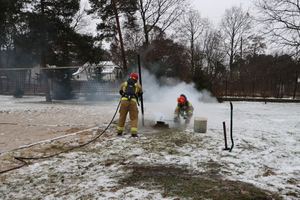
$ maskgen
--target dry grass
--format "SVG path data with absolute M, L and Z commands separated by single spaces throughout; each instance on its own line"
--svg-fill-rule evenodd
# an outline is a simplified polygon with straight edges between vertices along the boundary
M 176 166 L 168 166 L 164 165 L 154 166 L 134 165 L 130 166 L 125 166 L 126 171 L 130 171 L 129 175 L 119 181 L 119 184 L 125 186 L 131 186 L 149 190 L 154 189 L 158 189 L 162 191 L 164 197 L 172 196 L 176 196 L 193 199 L 203 199 L 226 200 L 239 199 L 243 200 L 248 199 L 274 200 L 281 199 L 277 194 L 272 194 L 271 192 L 265 191 L 250 184 L 238 181 L 223 180 L 218 174 L 218 165 L 215 163 L 210 163 L 207 167 L 208 171 L 201 173 L 195 173 L 183 168 Z

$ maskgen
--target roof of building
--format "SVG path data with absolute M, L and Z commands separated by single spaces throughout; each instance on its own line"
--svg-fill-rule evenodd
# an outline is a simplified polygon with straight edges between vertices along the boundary
M 102 67 L 102 71 L 100 71 L 104 74 L 109 74 L 114 73 L 112 72 L 116 69 L 120 69 L 120 67 L 115 64 L 111 61 L 100 61 L 98 64 L 94 63 L 92 63 L 92 64 L 88 62 L 83 65 L 84 67 L 80 67 L 76 72 L 72 74 L 74 76 L 79 74 L 83 72 L 85 68 L 86 67 L 91 66 L 96 66 L 94 67 L 100 66 Z

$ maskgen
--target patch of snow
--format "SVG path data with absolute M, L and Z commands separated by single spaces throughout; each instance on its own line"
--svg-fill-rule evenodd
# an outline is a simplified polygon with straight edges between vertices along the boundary
M 154 133 L 141 126 L 141 113 L 139 123 L 139 138 L 131 138 L 129 132 L 120 137 L 116 136 L 115 127 L 106 131 L 112 137 L 108 138 L 101 137 L 96 142 L 89 144 L 89 148 L 95 151 L 88 152 L 74 151 L 36 163 L 8 173 L 9 175 L 0 188 L 0 195 L 7 198 L 18 199 L 26 198 L 33 199 L 77 199 L 90 196 L 95 199 L 175 199 L 173 198 L 163 198 L 160 190 L 147 190 L 136 187 L 118 185 L 118 179 L 128 174 L 121 163 L 128 165 L 133 163 L 146 165 L 161 164 L 165 165 L 188 166 L 189 169 L 200 172 L 205 172 L 205 163 L 214 162 L 221 166 L 221 175 L 226 179 L 243 181 L 253 184 L 258 187 L 279 193 L 286 199 L 297 199 L 286 195 L 290 192 L 296 194 L 300 199 L 300 144 L 300 125 L 299 121 L 300 111 L 300 104 L 292 103 L 233 102 L 233 136 L 234 146 L 231 152 L 223 150 L 224 142 L 223 121 L 226 125 L 228 146 L 232 145 L 230 137 L 230 118 L 231 112 L 229 102 L 219 103 L 204 103 L 198 100 L 193 100 L 193 105 L 195 109 L 194 117 L 204 117 L 208 119 L 206 133 L 196 133 L 193 129 L 193 119 L 189 126 L 181 132 L 182 136 L 188 138 L 189 142 L 177 147 L 172 141 L 164 141 L 163 138 L 157 139 Z M 155 122 L 161 119 L 166 120 L 171 120 L 176 103 L 160 103 L 151 101 L 145 102 L 145 120 Z M 43 109 L 50 109 L 49 106 L 31 103 L 32 102 L 40 101 L 40 97 L 35 97 L 18 100 L 5 96 L 1 96 L 0 102 L 7 105 L 0 110 L 8 110 L 14 112 L 20 110 L 29 110 L 33 107 L 39 106 Z M 117 108 L 117 102 L 102 102 L 111 111 Z M 105 122 L 96 122 L 100 124 L 107 124 L 112 116 L 111 112 L 103 111 L 107 119 Z M 171 128 L 175 127 L 172 121 L 166 121 Z M 78 112 L 83 112 L 80 105 L 77 105 Z M 176 150 L 176 154 L 170 154 L 168 150 Z M 158 147 L 166 148 L 160 151 Z M 110 166 L 106 163 L 111 160 Z M 71 106 L 66 104 L 58 106 Z M 173 135 L 178 138 L 181 135 Z

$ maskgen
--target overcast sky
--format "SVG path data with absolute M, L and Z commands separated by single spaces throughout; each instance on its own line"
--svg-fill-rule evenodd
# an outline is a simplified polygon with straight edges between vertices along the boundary
M 218 24 L 224 14 L 226 9 L 230 8 L 233 6 L 237 6 L 242 5 L 244 11 L 247 11 L 252 5 L 253 7 L 252 1 L 254 0 L 191 0 L 193 5 L 194 5 L 194 9 L 198 10 L 200 13 L 202 18 L 207 18 L 211 21 L 216 25 Z
M 253 8 L 253 1 L 255 0 L 190 0 L 192 5 L 191 4 L 192 8 L 198 10 L 200 13 L 202 18 L 207 18 L 211 21 L 217 26 L 225 12 L 225 10 L 232 7 L 233 6 L 237 6 L 242 5 L 242 6 L 245 12 L 246 11 L 252 6 Z M 87 4 L 88 0 L 81 0 L 82 7 L 83 6 Z
M 225 12 L 225 10 L 230 8 L 233 6 L 237 6 L 242 5 L 244 11 L 246 11 L 250 8 L 253 7 L 253 1 L 255 0 L 190 0 L 191 2 L 191 7 L 194 9 L 199 11 L 202 18 L 208 18 L 216 27 L 222 18 Z M 96 25 L 95 24 L 95 20 L 88 22 L 93 24 L 88 27 L 87 29 L 86 27 L 84 32 L 94 33 L 95 34 L 96 33 L 95 29 Z M 87 4 L 88 0 L 81 0 L 81 6 L 83 6 Z M 250 9 L 250 13 L 251 15 L 251 11 Z

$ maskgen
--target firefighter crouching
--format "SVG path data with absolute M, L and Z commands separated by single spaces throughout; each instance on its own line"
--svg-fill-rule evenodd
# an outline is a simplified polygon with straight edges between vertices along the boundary
M 193 111 L 194 109 L 192 105 L 188 100 L 187 102 L 187 97 L 183 94 L 182 93 L 178 99 L 177 97 L 177 102 L 178 102 L 177 106 L 174 112 L 174 122 L 180 124 L 180 115 L 185 121 L 185 125 L 188 125 L 190 122 L 193 115 Z
M 131 133 L 132 137 L 137 137 L 138 123 L 138 110 L 137 103 L 138 99 L 143 93 L 143 91 L 141 85 L 136 81 L 138 81 L 138 77 L 137 73 L 133 72 L 130 76 L 128 80 L 121 85 L 120 89 L 120 93 L 122 96 L 121 102 L 120 111 L 119 110 L 120 115 L 117 128 L 117 135 L 121 136 L 123 132 L 127 114 L 129 112 L 131 123 Z

